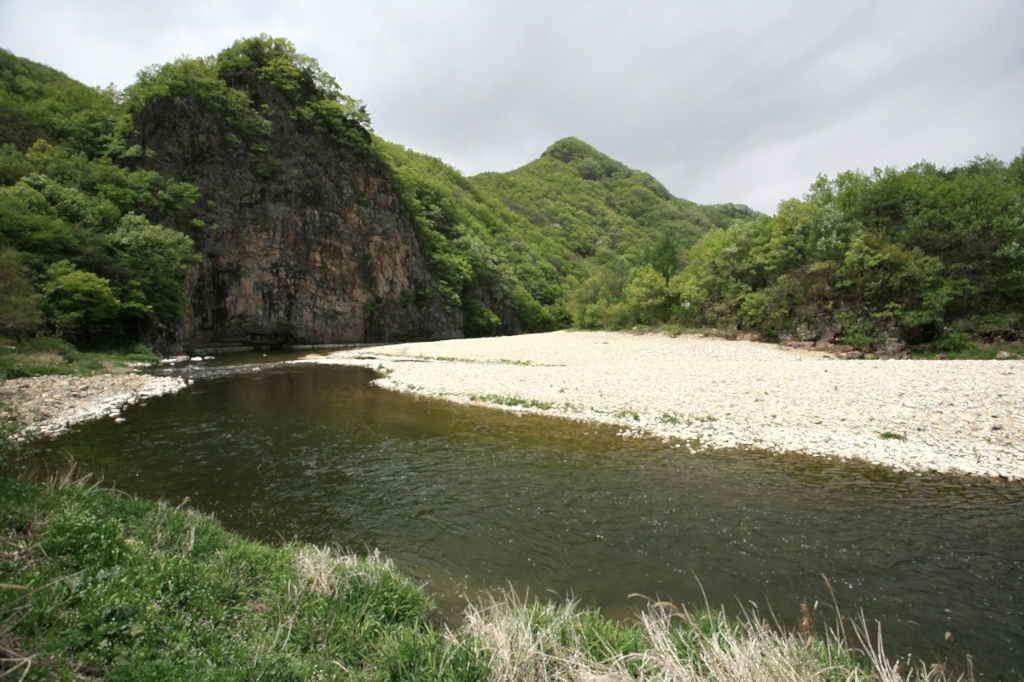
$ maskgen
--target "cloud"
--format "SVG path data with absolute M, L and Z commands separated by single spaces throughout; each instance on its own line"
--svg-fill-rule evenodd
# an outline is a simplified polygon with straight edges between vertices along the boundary
M 1024 147 L 1024 40 L 1024 4 L 1011 0 L 971 3 L 935 1 L 821 3 L 817 2 L 567 2 L 253 2 L 75 2 L 6 0 L 0 7 L 0 44 L 20 55 L 49 64 L 89 84 L 130 83 L 139 68 L 184 54 L 213 54 L 241 36 L 266 32 L 291 38 L 302 51 L 319 59 L 348 93 L 367 102 L 379 135 L 441 158 L 468 173 L 515 168 L 531 160 L 556 139 L 573 134 L 633 167 L 651 172 L 678 195 L 704 203 L 743 202 L 770 213 L 781 199 L 801 195 L 817 174 L 929 160 L 948 166 L 988 152 L 1008 161 Z

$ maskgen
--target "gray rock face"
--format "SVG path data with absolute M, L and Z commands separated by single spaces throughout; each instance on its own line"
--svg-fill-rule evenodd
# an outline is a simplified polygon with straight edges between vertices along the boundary
M 446 310 L 439 299 L 428 294 L 432 281 L 411 219 L 393 187 L 390 171 L 378 158 L 345 150 L 316 130 L 298 130 L 283 96 L 271 85 L 252 77 L 242 85 L 258 107 L 266 105 L 274 124 L 269 139 L 259 141 L 267 151 L 253 151 L 221 125 L 215 115 L 195 96 L 160 99 L 136 115 L 136 141 L 150 154 L 143 165 L 200 187 L 205 222 L 218 226 L 195 237 L 203 261 L 194 268 L 188 283 L 190 307 L 167 347 L 211 348 L 441 339 L 463 336 L 461 313 Z

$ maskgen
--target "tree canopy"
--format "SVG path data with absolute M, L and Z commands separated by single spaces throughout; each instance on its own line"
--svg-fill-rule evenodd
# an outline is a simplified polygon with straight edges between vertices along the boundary
M 176 322 L 186 301 L 183 281 L 189 264 L 196 259 L 191 236 L 162 223 L 199 230 L 189 214 L 199 195 L 197 188 L 148 170 L 130 170 L 119 164 L 125 149 L 117 143 L 126 115 L 124 99 L 115 91 L 88 88 L 51 69 L 0 50 L 0 120 L 5 142 L 0 148 L 0 247 L 5 278 L 12 288 L 3 299 L 4 333 L 18 336 L 44 329 L 84 345 L 129 344 L 144 327 Z
M 187 302 L 183 282 L 197 257 L 192 239 L 217 228 L 198 219 L 199 188 L 140 167 L 146 151 L 131 144 L 136 114 L 161 99 L 196 98 L 217 117 L 228 137 L 259 156 L 274 127 L 270 112 L 256 95 L 268 84 L 287 101 L 292 123 L 353 154 L 374 154 L 391 167 L 396 190 L 411 215 L 435 285 L 429 294 L 462 311 L 466 336 L 566 327 L 605 328 L 667 323 L 735 328 L 774 337 L 828 333 L 855 345 L 873 346 L 892 336 L 923 343 L 996 326 L 1024 328 L 1024 154 L 1007 163 L 985 156 L 949 169 L 928 163 L 819 177 L 802 198 L 783 201 L 771 217 L 737 204 L 703 206 L 675 197 L 651 175 L 629 168 L 574 137 L 556 141 L 536 160 L 512 171 L 466 177 L 441 161 L 374 137 L 365 105 L 343 93 L 334 78 L 286 39 L 262 35 L 239 40 L 215 56 L 188 57 L 144 69 L 125 91 L 87 87 L 54 70 L 0 50 L 0 300 L 0 333 L 18 336 L 48 329 L 81 344 L 130 343 L 146 329 L 176 322 Z
M 914 343 L 940 339 L 952 331 L 974 331 L 993 325 L 1019 329 L 1024 319 L 1024 184 L 1021 173 L 1024 157 L 1018 156 L 1009 165 L 986 156 L 947 170 L 924 162 L 902 170 L 891 168 L 842 173 L 833 178 L 819 177 L 804 197 L 783 202 L 774 216 L 710 231 L 691 248 L 686 268 L 668 284 L 680 317 L 689 322 L 754 330 L 773 337 L 795 334 L 799 328 L 830 329 L 849 343 L 870 347 L 893 335 Z

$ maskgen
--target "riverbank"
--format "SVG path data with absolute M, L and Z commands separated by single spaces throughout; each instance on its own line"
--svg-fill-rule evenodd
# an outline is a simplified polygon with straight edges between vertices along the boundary
M 373 367 L 384 375 L 374 383 L 384 388 L 448 400 L 616 425 L 624 437 L 656 436 L 697 452 L 735 447 L 862 460 L 900 470 L 951 472 L 1024 480 L 1024 361 L 838 360 L 824 354 L 768 344 L 685 335 L 676 337 L 605 332 L 559 331 L 545 334 L 404 344 L 307 358 L 301 361 Z
M 23 425 L 22 437 L 56 436 L 75 424 L 106 417 L 118 418 L 120 411 L 130 405 L 143 402 L 149 398 L 176 392 L 185 387 L 186 382 L 179 377 L 161 377 L 143 374 L 123 373 L 86 376 L 51 375 L 11 379 L 0 384 L 0 404 L 6 404 L 13 409 L 15 418 Z
M 955 679 L 943 671 L 929 673 L 922 662 L 899 670 L 875 652 L 881 643 L 870 643 L 866 624 L 852 622 L 861 649 L 814 624 L 817 607 L 807 608 L 799 632 L 779 632 L 754 611 L 737 620 L 716 612 L 691 613 L 663 603 L 650 604 L 634 621 L 617 622 L 572 603 L 524 601 L 507 592 L 468 605 L 462 625 L 454 630 L 434 623 L 431 597 L 377 553 L 362 557 L 297 543 L 275 546 L 248 540 L 225 530 L 213 517 L 164 503 L 140 500 L 96 487 L 68 472 L 41 485 L 0 476 L 0 677 L 18 679 L 203 680 L 251 679 L 326 680 L 432 680 L 438 682 L 622 681 L 875 680 L 894 682 Z

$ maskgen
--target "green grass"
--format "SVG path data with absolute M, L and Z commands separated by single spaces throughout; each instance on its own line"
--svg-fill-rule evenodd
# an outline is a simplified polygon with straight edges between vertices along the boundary
M 486 395 L 474 395 L 469 396 L 471 401 L 488 403 L 513 407 L 523 407 L 542 410 L 549 410 L 554 408 L 554 404 L 549 402 L 521 398 L 514 396 L 507 396 L 490 394 Z
M 146 346 L 139 344 L 131 351 L 85 352 L 77 350 L 73 345 L 61 339 L 52 337 L 44 337 L 16 343 L 0 341 L 0 381 L 14 378 L 47 375 L 73 375 L 84 376 L 128 370 L 134 363 L 150 363 L 158 361 L 159 357 Z
M 428 595 L 379 556 L 358 557 L 305 545 L 268 546 L 229 533 L 212 517 L 158 503 L 128 498 L 64 478 L 45 487 L 5 478 L 0 479 L 0 640 L 8 650 L 2 658 L 19 659 L 0 664 L 0 676 L 20 665 L 12 678 L 67 680 L 98 676 L 106 680 L 315 680 L 459 680 L 482 679 L 486 672 L 474 654 L 445 644 L 442 634 L 429 622 L 433 604 Z
M 955 350 L 943 351 L 939 350 L 925 351 L 911 351 L 911 357 L 921 359 L 937 359 L 937 356 L 942 355 L 947 359 L 958 360 L 994 360 L 999 352 L 1006 352 L 1024 358 L 1024 346 L 1007 344 L 1001 344 L 981 346 L 972 342 L 962 348 Z
M 928 676 L 924 666 L 893 668 L 878 652 L 863 621 L 853 623 L 862 656 L 835 632 L 810 623 L 798 632 L 781 632 L 753 612 L 737 620 L 712 611 L 690 612 L 665 603 L 651 603 L 633 620 L 615 621 L 575 603 L 523 599 L 510 591 L 486 595 L 470 603 L 455 631 L 432 621 L 433 600 L 380 555 L 357 556 L 308 545 L 272 546 L 242 538 L 225 530 L 214 518 L 191 510 L 131 498 L 93 486 L 67 473 L 40 485 L 0 476 L 0 678 L 35 680 L 310 680 L 421 681 L 678 680 L 939 681 L 953 678 L 942 671 Z
M 846 626 L 856 637 L 864 655 L 853 652 L 842 633 L 814 623 L 817 604 L 802 632 L 781 633 L 754 610 L 737 619 L 714 611 L 688 611 L 663 602 L 650 603 L 635 621 L 611 621 L 595 610 L 581 608 L 578 604 L 524 599 L 508 592 L 487 596 L 466 608 L 464 625 L 451 638 L 465 648 L 475 647 L 490 653 L 490 682 L 545 682 L 552 680 L 623 682 L 630 680 L 656 682 L 686 681 L 745 682 L 752 680 L 788 682 L 858 682 L 870 680 L 939 682 L 953 677 L 942 670 L 929 671 L 923 664 L 906 662 L 898 670 L 880 655 L 881 641 L 872 642 L 864 618 L 850 620 Z
M 879 434 L 882 439 L 891 440 L 896 440 L 905 441 L 908 439 L 905 435 L 893 432 L 886 431 Z

